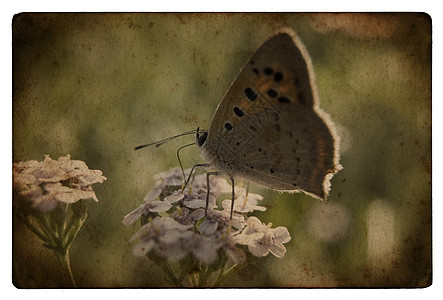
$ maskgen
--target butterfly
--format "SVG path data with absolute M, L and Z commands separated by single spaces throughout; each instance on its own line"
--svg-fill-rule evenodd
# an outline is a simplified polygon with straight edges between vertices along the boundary
M 320 109 L 316 84 L 311 60 L 305 47 L 295 33 L 291 30 L 285 29 L 276 34 L 263 43 L 246 63 L 219 104 L 212 119 L 209 130 L 201 132 L 197 129 L 196 142 L 204 159 L 208 162 L 210 166 L 229 176 L 234 186 L 234 178 L 242 178 L 256 183 L 270 189 L 293 193 L 302 192 L 318 199 L 327 199 L 330 189 L 330 180 L 342 167 L 339 163 L 339 141 L 335 126 L 329 115 Z
M 208 163 L 194 165 L 184 186 L 189 182 L 195 167 L 210 166 L 218 171 L 207 172 L 207 186 L 206 211 L 209 199 L 209 176 L 222 173 L 230 177 L 232 184 L 231 218 L 234 204 L 234 178 L 242 178 L 256 183 L 270 189 L 292 193 L 302 192 L 314 198 L 322 200 L 327 199 L 330 189 L 330 180 L 342 167 L 339 162 L 339 137 L 336 132 L 336 127 L 330 116 L 319 107 L 319 100 L 312 63 L 306 48 L 294 32 L 289 29 L 283 29 L 264 42 L 246 63 L 219 104 L 212 119 L 209 130 L 193 130 L 154 143 L 138 146 L 135 150 L 152 145 L 159 146 L 175 138 L 189 134 L 196 134 L 196 143 L 202 156 Z M 181 147 L 176 154 L 183 148 L 195 144 L 193 143 Z

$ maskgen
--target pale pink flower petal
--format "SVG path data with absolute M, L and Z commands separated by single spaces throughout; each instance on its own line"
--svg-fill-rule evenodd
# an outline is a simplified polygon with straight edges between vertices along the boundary
M 145 197 L 143 201 L 146 202 L 150 202 L 156 199 L 162 193 L 162 189 L 159 187 L 154 187 Z
M 14 186 L 24 198 L 30 202 L 33 207 L 43 211 L 50 211 L 54 209 L 59 202 L 68 203 L 74 203 L 83 199 L 91 199 L 98 201 L 95 193 L 92 189 L 91 185 L 95 183 L 101 183 L 106 179 L 100 170 L 89 170 L 84 162 L 77 160 L 70 160 L 70 155 L 60 157 L 56 160 L 51 159 L 47 154 L 42 162 L 34 161 L 21 162 L 13 164 L 13 180 Z

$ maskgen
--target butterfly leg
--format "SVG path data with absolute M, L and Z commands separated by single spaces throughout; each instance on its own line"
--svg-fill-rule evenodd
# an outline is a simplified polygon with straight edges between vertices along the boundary
M 234 207 L 235 192 L 234 187 L 234 181 L 233 177 L 230 177 L 230 178 L 232 185 L 232 196 L 231 207 L 230 218 L 232 221 L 232 218 Z
M 188 178 L 185 183 L 182 189 L 182 193 L 189 182 L 193 172 L 194 172 L 195 168 L 198 167 L 208 167 L 211 165 L 209 164 L 197 164 L 193 166 L 188 177 Z
M 182 149 L 190 146 L 195 145 L 195 143 L 191 143 L 180 147 L 179 149 L 178 147 L 177 153 L 176 153 L 178 161 L 180 165 L 180 167 L 182 171 L 183 176 L 183 180 L 184 182 L 186 181 L 186 177 L 184 171 L 184 170 L 180 157 L 180 150 L 182 150 Z
M 213 171 L 215 172 L 208 172 L 207 175 L 207 191 L 206 200 L 205 215 L 207 215 L 208 206 L 209 202 L 210 189 L 209 178 L 210 175 L 219 175 L 219 172 L 217 171 Z

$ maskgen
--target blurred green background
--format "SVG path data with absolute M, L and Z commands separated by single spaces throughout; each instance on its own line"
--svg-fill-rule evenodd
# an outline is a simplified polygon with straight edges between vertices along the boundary
M 100 202 L 91 204 L 88 221 L 71 248 L 72 269 L 79 287 L 168 287 L 159 269 L 148 261 L 134 256 L 127 240 L 138 230 L 138 224 L 126 228 L 121 222 L 123 217 L 139 205 L 154 183 L 153 175 L 177 166 L 176 148 L 194 140 L 193 136 L 184 137 L 161 147 L 134 151 L 135 146 L 201 127 L 207 129 L 217 105 L 243 65 L 261 43 L 283 26 L 296 30 L 311 55 L 317 79 L 321 107 L 329 113 L 337 124 L 342 140 L 341 162 L 344 168 L 333 179 L 329 202 L 323 204 L 303 194 L 282 194 L 252 186 L 254 191 L 264 195 L 268 211 L 256 214 L 263 221 L 287 227 L 292 236 L 284 260 L 269 256 L 255 265 L 246 267 L 224 283 L 226 287 L 330 287 L 427 286 L 431 283 L 431 18 L 425 14 L 255 14 L 164 14 L 160 13 L 108 14 L 39 14 L 18 14 L 13 21 L 13 162 L 43 159 L 46 153 L 55 159 L 67 154 L 88 164 L 89 168 L 102 170 L 108 181 L 94 186 Z M 56 260 L 21 223 L 13 222 L 13 283 L 19 287 L 58 287 L 60 276 Z M 202 161 L 196 147 L 182 151 L 182 160 L 187 167 Z

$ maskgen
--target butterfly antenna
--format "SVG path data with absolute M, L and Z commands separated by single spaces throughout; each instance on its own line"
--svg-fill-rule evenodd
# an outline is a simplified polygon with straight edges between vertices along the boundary
M 179 149 L 178 147 L 177 154 L 178 162 L 179 162 L 181 170 L 182 170 L 184 180 L 183 180 L 185 183 L 186 179 L 185 173 L 181 162 L 181 160 L 179 154 L 180 150 L 187 147 L 194 145 L 195 145 L 195 143 L 191 143 L 180 147 Z
M 174 136 L 155 142 L 135 147 L 135 150 L 139 150 L 139 149 L 155 145 L 157 147 L 158 147 L 169 141 L 182 136 L 186 135 L 195 134 L 200 131 L 198 128 L 197 130 L 193 130 L 182 133 L 178 135 Z

